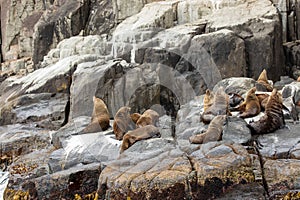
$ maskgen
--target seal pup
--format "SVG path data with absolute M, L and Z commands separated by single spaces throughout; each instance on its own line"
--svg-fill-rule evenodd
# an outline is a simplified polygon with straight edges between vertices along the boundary
M 79 133 L 91 133 L 103 131 L 107 130 L 110 126 L 110 118 L 108 110 L 106 105 L 103 100 L 94 96 L 93 98 L 93 102 L 94 104 L 92 116 L 91 121 L 86 128 L 85 128 Z
M 206 124 L 209 124 L 214 117 L 218 115 L 231 115 L 231 113 L 229 111 L 229 96 L 224 92 L 224 88 L 220 86 L 214 95 L 214 99 L 213 103 L 207 110 L 203 112 L 199 120 Z
M 134 124 L 136 124 L 139 119 L 141 116 L 142 115 L 138 113 L 134 113 L 130 115 L 131 118 Z
M 205 95 L 204 94 L 203 105 L 203 110 L 205 111 L 213 104 L 214 98 L 214 94 L 208 89 L 207 88 Z
M 113 131 L 115 135 L 117 140 L 122 140 L 123 137 L 126 132 L 130 130 L 134 129 L 134 124 L 131 118 L 130 112 L 132 108 L 125 106 L 123 107 L 121 107 L 117 112 L 114 117 L 113 127 Z
M 157 126 L 159 118 L 159 114 L 155 111 L 151 109 L 149 109 L 145 111 L 140 117 L 136 123 L 136 127 L 138 128 L 148 125 L 152 125 Z
M 148 125 L 129 131 L 124 135 L 120 150 L 120 153 L 122 153 L 136 142 L 142 140 L 159 137 L 161 136 L 158 128 L 152 125 Z
M 215 116 L 209 125 L 207 131 L 201 134 L 195 135 L 190 137 L 189 139 L 190 143 L 197 144 L 202 144 L 213 141 L 218 141 L 222 139 L 223 125 L 225 124 L 227 115 L 217 115 L 219 116 Z
M 249 127 L 251 130 L 252 134 L 262 134 L 274 132 L 276 130 L 285 126 L 284 116 L 282 111 L 283 105 L 283 100 L 281 94 L 276 90 L 278 89 L 273 89 L 273 90 L 267 102 L 264 114 L 258 121 L 252 122 L 249 123 Z
M 256 82 L 256 86 L 255 86 L 258 91 L 263 91 L 270 92 L 274 89 L 273 88 L 269 82 L 267 77 L 267 73 L 265 69 L 264 69 L 261 73 Z

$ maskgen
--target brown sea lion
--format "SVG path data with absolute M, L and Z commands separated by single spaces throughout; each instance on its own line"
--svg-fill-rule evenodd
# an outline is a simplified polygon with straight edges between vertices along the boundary
M 142 115 L 138 113 L 134 113 L 130 115 L 131 118 L 133 122 L 134 124 L 135 122 L 135 125 L 141 116 Z
M 214 99 L 213 103 L 207 110 L 202 113 L 200 120 L 206 124 L 209 124 L 210 122 L 215 116 L 220 115 L 231 115 L 231 113 L 229 111 L 229 96 L 224 92 L 224 88 L 220 86 L 214 95 Z
M 131 131 L 129 131 L 124 135 L 120 150 L 120 153 L 125 152 L 123 151 L 127 149 L 131 146 L 136 142 L 138 141 L 147 139 L 152 138 L 159 137 L 161 136 L 158 128 L 152 125 L 147 125 L 142 127 L 141 127 Z
M 300 75 L 297 80 L 297 82 L 300 82 Z
M 91 133 L 103 131 L 107 130 L 110 126 L 110 118 L 108 110 L 106 105 L 103 100 L 94 96 L 93 99 L 94 106 L 93 110 L 92 117 L 91 121 L 87 127 L 80 132 L 82 133 Z
M 134 124 L 131 118 L 130 114 L 131 108 L 129 107 L 124 106 L 119 109 L 115 115 L 113 125 L 113 130 L 116 137 L 116 139 L 121 140 L 126 132 L 133 129 L 134 128 Z
M 265 91 L 270 92 L 274 89 L 273 88 L 268 81 L 267 74 L 266 70 L 264 69 L 261 73 L 256 82 L 257 82 L 256 85 L 257 92 L 258 91 Z
M 284 126 L 285 124 L 283 112 L 282 110 L 283 106 L 283 102 L 281 94 L 276 90 L 278 89 L 273 89 L 272 93 L 268 99 L 263 117 L 262 117 L 257 121 L 248 123 L 251 130 L 252 134 L 262 134 L 274 132 L 276 130 Z
M 254 87 L 250 89 L 247 94 L 244 102 L 240 105 L 238 109 L 240 112 L 241 113 L 239 117 L 244 118 L 252 117 L 257 115 L 261 110 L 259 100 L 256 95 L 255 92 L 256 92 L 256 88 Z
M 159 119 L 159 115 L 156 111 L 149 109 L 145 111 L 140 117 L 136 123 L 136 127 L 138 128 L 148 125 L 152 125 L 157 126 L 158 121 Z
M 265 93 L 256 93 L 256 95 L 259 101 L 261 107 L 261 111 L 263 108 L 264 110 L 266 105 L 269 95 L 270 97 L 270 94 L 263 92 Z
M 214 99 L 214 94 L 208 89 L 207 88 L 205 95 L 204 94 L 203 104 L 203 108 L 205 112 L 213 103 Z
M 190 143 L 197 144 L 202 144 L 213 141 L 218 141 L 222 139 L 223 126 L 226 120 L 226 115 L 219 115 L 215 117 L 214 118 L 210 123 L 206 132 L 204 132 L 204 133 L 192 136 L 189 139 Z

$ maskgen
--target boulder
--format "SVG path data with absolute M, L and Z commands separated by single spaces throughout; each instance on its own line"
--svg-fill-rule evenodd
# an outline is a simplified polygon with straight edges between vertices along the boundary
M 146 199 L 160 198 L 168 196 L 173 199 L 181 199 L 186 197 L 195 198 L 206 198 L 215 197 L 223 193 L 221 188 L 225 188 L 231 185 L 237 185 L 243 182 L 250 183 L 254 180 L 251 164 L 251 158 L 243 147 L 238 145 L 230 144 L 208 143 L 201 146 L 200 150 L 195 151 L 188 156 L 183 152 L 174 146 L 174 143 L 164 139 L 149 139 L 151 140 L 140 141 L 136 143 L 122 154 L 117 160 L 110 162 L 100 175 L 98 187 L 98 194 L 103 198 L 125 198 L 138 199 L 142 197 Z M 228 158 L 232 162 L 225 162 Z M 218 163 L 217 165 L 212 163 Z
M 212 32 L 226 28 L 232 30 L 244 40 L 247 64 L 247 77 L 257 79 L 264 67 L 268 73 L 268 78 L 274 81 L 279 80 L 280 76 L 286 74 L 286 69 L 283 67 L 285 60 L 282 44 L 282 34 L 274 34 L 282 31 L 280 17 L 275 7 L 273 6 L 271 1 L 265 0 L 261 1 L 253 1 L 242 3 L 233 7 L 224 7 L 221 9 L 217 10 L 210 15 L 204 16 L 204 19 L 208 20 L 209 22 L 206 28 L 207 32 Z

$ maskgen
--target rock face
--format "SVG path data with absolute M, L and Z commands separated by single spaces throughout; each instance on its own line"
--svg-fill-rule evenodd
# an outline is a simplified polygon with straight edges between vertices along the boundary
M 300 85 L 291 78 L 284 78 L 273 85 L 282 90 L 282 94 L 290 119 L 286 120 L 287 128 L 265 135 L 252 137 L 246 121 L 234 115 L 226 118 L 221 141 L 198 145 L 190 144 L 188 137 L 205 132 L 207 126 L 200 122 L 200 115 L 203 111 L 203 95 L 207 89 L 214 91 L 223 86 L 226 93 L 236 93 L 244 97 L 247 91 L 255 85 L 255 81 L 263 68 L 267 70 L 269 78 L 276 82 L 282 75 L 299 76 L 298 49 L 298 31 L 297 14 L 298 4 L 288 1 L 272 2 L 268 0 L 238 0 L 234 1 L 180 0 L 132 0 L 128 1 L 118 0 L 71 0 L 28 1 L 0 0 L 1 14 L 1 64 L 0 77 L 0 169 L 10 173 L 7 188 L 4 193 L 4 199 L 199 199 L 229 199 L 235 197 L 250 199 L 282 198 L 291 191 L 298 195 L 300 176 L 298 172 L 300 155 L 298 114 L 300 110 Z M 115 113 L 123 106 L 130 106 L 132 112 L 142 113 L 149 108 L 160 114 L 158 127 L 161 137 L 138 141 L 120 154 L 121 141 L 117 141 L 111 127 L 104 132 L 81 134 L 90 121 L 93 108 L 93 96 L 101 98 L 108 107 L 112 126 Z M 6 174 L 0 180 L 0 188 L 6 187 Z

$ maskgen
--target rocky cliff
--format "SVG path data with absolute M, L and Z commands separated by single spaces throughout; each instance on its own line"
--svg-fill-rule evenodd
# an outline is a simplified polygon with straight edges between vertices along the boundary
M 31 1 L 1 0 L 1 44 L 0 109 L 0 162 L 2 170 L 10 172 L 8 184 L 4 194 L 5 199 L 164 199 L 206 199 L 213 198 L 226 199 L 238 196 L 242 199 L 255 199 L 298 198 L 300 189 L 299 156 L 299 124 L 287 119 L 288 129 L 282 129 L 270 134 L 253 137 L 244 120 L 236 117 L 228 118 L 222 141 L 199 145 L 189 144 L 188 137 L 204 130 L 206 126 L 200 122 L 200 112 L 203 108 L 203 95 L 207 89 L 215 90 L 221 85 L 228 90 L 233 89 L 243 95 L 253 86 L 261 71 L 266 68 L 269 77 L 282 92 L 285 102 L 300 102 L 300 84 L 294 80 L 300 75 L 298 61 L 299 6 L 297 1 L 241 0 L 210 1 L 206 0 L 132 0 L 128 1 L 118 0 L 55 0 Z M 150 107 L 160 113 L 159 126 L 161 137 L 137 142 L 122 154 L 119 153 L 120 141 L 116 140 L 111 129 L 97 133 L 79 134 L 90 121 L 93 107 L 93 95 L 103 99 L 107 106 L 113 123 L 113 117 L 121 106 L 130 106 L 133 112 L 141 113 Z M 299 108 L 294 105 L 296 113 L 298 117 Z

